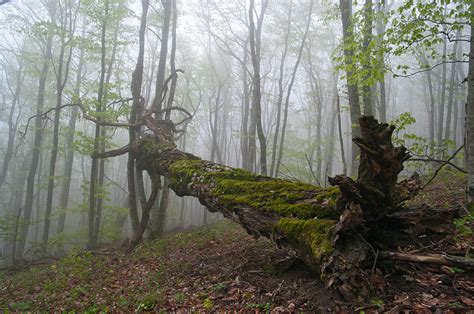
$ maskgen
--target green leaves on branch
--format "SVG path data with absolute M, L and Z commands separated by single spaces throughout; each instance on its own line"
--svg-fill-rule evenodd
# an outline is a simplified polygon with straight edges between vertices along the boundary
M 385 45 L 389 54 L 395 56 L 403 56 L 409 54 L 417 56 L 422 55 L 423 57 L 419 58 L 419 66 L 417 70 L 427 70 L 433 67 L 434 63 L 449 61 L 458 61 L 454 55 L 441 55 L 439 47 L 444 42 L 468 41 L 468 37 L 463 34 L 472 22 L 474 18 L 470 13 L 470 6 L 474 4 L 472 0 L 442 0 L 430 2 L 418 0 L 411 0 L 409 1 L 404 1 L 400 7 L 389 12 L 387 16 L 390 25 L 387 29 L 384 38 Z M 409 75 L 410 71 L 410 67 L 403 65 L 398 65 L 395 69 L 401 72 L 394 72 L 394 76 L 400 76 Z
M 430 69 L 439 62 L 459 61 L 463 62 L 467 60 L 456 60 L 456 56 L 452 54 L 442 55 L 440 45 L 446 41 L 450 43 L 461 41 L 469 41 L 469 37 L 462 33 L 468 33 L 469 26 L 474 20 L 470 13 L 470 7 L 474 5 L 472 0 L 442 0 L 429 2 L 418 0 L 403 1 L 402 5 L 388 12 L 374 11 L 373 16 L 375 24 L 386 25 L 385 33 L 378 35 L 372 35 L 372 39 L 366 50 L 363 46 L 364 32 L 364 25 L 366 18 L 366 13 L 363 8 L 355 12 L 352 17 L 351 31 L 352 35 L 339 46 L 335 58 L 339 69 L 350 73 L 349 82 L 366 86 L 371 86 L 383 77 L 386 72 L 391 71 L 395 76 L 406 76 L 415 71 L 424 71 Z M 413 54 L 417 58 L 419 63 L 416 70 L 405 64 L 394 65 L 391 69 L 385 66 L 388 56 L 400 57 Z M 343 56 L 344 49 L 350 52 L 350 56 Z

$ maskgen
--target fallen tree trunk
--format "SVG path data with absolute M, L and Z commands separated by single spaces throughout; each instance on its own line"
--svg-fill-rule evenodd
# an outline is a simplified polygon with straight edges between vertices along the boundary
M 143 123 L 154 133 L 123 148 L 103 154 L 99 157 L 111 157 L 134 150 L 139 168 L 147 171 L 152 179 L 162 175 L 169 178 L 171 188 L 180 196 L 194 196 L 212 212 L 221 212 L 226 217 L 242 225 L 251 235 L 268 237 L 278 244 L 288 247 L 312 269 L 319 273 L 328 286 L 336 287 L 344 297 L 349 298 L 359 295 L 366 295 L 370 286 L 364 271 L 376 249 L 386 249 L 397 245 L 398 238 L 413 242 L 420 233 L 429 229 L 434 233 L 445 234 L 451 227 L 452 213 L 443 213 L 438 220 L 423 220 L 424 213 L 417 209 L 406 209 L 401 206 L 402 202 L 416 194 L 420 186 L 420 179 L 416 176 L 397 184 L 398 175 L 403 168 L 403 164 L 409 157 L 404 147 L 394 147 L 390 139 L 394 128 L 386 124 L 380 124 L 372 117 L 360 117 L 362 137 L 353 140 L 361 149 L 359 176 L 357 181 L 345 176 L 330 177 L 330 183 L 335 186 L 325 189 L 309 184 L 257 175 L 244 170 L 217 164 L 178 150 L 174 142 L 175 126 L 171 121 L 155 121 L 150 115 L 142 118 Z M 430 225 L 423 228 L 424 221 Z M 378 236 L 389 233 L 389 237 Z

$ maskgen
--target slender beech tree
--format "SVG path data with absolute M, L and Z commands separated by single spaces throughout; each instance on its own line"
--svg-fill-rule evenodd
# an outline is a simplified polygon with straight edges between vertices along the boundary
M 249 11 L 248 9 L 249 19 L 249 38 L 250 52 L 253 70 L 253 79 L 252 108 L 251 113 L 253 117 L 253 122 L 255 126 L 260 146 L 260 173 L 267 176 L 267 145 L 262 123 L 261 100 L 261 77 L 260 73 L 261 53 L 261 35 L 265 13 L 269 0 L 262 0 L 260 13 L 257 17 L 257 25 L 255 25 L 254 17 L 255 13 L 255 5 L 254 0 L 250 0 Z M 252 132 L 251 137 L 251 155 L 256 151 L 256 142 Z
M 10 76 L 7 71 L 5 74 L 6 77 L 5 82 L 8 89 L 12 97 L 10 109 L 7 122 L 8 128 L 8 132 L 7 147 L 4 155 L 3 160 L 2 166 L 0 174 L 0 189 L 4 183 L 6 179 L 9 165 L 14 153 L 15 140 L 19 121 L 18 117 L 21 116 L 17 112 L 17 107 L 19 103 L 25 76 L 25 74 L 22 55 L 18 56 L 18 69 L 16 75 L 16 83 L 13 87 L 13 80 L 11 80 Z
M 467 80 L 467 86 L 466 119 L 466 136 L 465 140 L 467 160 L 468 180 L 468 189 L 467 194 L 470 202 L 474 201 L 474 4 L 472 1 L 469 8 L 470 16 L 470 41 L 469 45 L 470 49 L 469 58 L 469 70 Z
M 139 34 L 139 48 L 136 66 L 132 76 L 131 88 L 133 100 L 129 121 L 131 124 L 135 124 L 139 115 L 142 114 L 144 102 L 141 96 L 141 92 L 143 80 L 145 42 L 147 18 L 147 15 L 149 7 L 149 0 L 142 0 L 142 9 Z M 135 244 L 141 241 L 141 238 L 148 224 L 151 206 L 142 208 L 142 217 L 139 219 L 136 196 L 136 186 L 135 171 L 142 171 L 136 168 L 135 161 L 136 156 L 131 151 L 128 156 L 127 169 L 127 177 L 129 196 L 130 215 L 132 223 L 132 231 L 133 233 L 131 243 Z M 129 138 L 130 144 L 139 138 L 140 127 L 134 126 L 129 128 Z M 158 182 L 153 183 L 158 184 Z
M 281 115 L 284 92 L 283 80 L 284 78 L 284 70 L 286 59 L 288 52 L 289 39 L 291 27 L 292 16 L 293 0 L 290 0 L 288 11 L 287 22 L 285 30 L 284 45 L 282 56 L 280 60 L 279 74 L 278 79 L 278 96 L 276 106 L 277 113 L 276 118 L 276 123 L 275 130 L 273 138 L 273 142 L 271 160 L 270 175 L 275 177 L 275 165 L 277 153 L 277 148 L 280 130 Z
M 343 46 L 344 62 L 347 66 L 346 75 L 351 124 L 351 134 L 353 138 L 359 137 L 360 133 L 359 118 L 361 114 L 361 110 L 359 102 L 359 92 L 357 84 L 352 78 L 354 73 L 349 67 L 352 62 L 352 60 L 354 53 L 351 47 L 351 41 L 353 37 L 352 22 L 352 0 L 340 0 L 340 6 L 343 35 Z M 355 175 L 357 173 L 358 163 L 357 158 L 359 151 L 357 145 L 352 144 L 351 175 Z
M 171 16 L 172 2 L 177 0 L 163 0 L 162 2 L 164 11 L 163 12 L 164 16 L 161 34 L 161 42 L 159 62 L 155 87 L 155 95 L 152 104 L 153 107 L 156 112 L 160 111 L 162 108 L 162 92 L 164 87 L 163 85 L 165 78 L 166 69 L 166 65 L 168 50 L 168 42 L 170 30 L 170 22 Z
M 44 220 L 42 239 L 42 253 L 46 253 L 50 230 L 51 214 L 53 207 L 53 194 L 55 186 L 55 182 L 56 164 L 58 152 L 59 140 L 60 116 L 64 89 L 68 80 L 70 65 L 73 53 L 73 49 L 72 40 L 73 40 L 78 8 L 73 1 L 65 1 L 64 6 L 59 3 L 59 24 L 54 26 L 59 28 L 59 37 L 60 47 L 59 56 L 57 61 L 56 80 L 56 109 L 54 114 L 53 131 L 53 139 L 50 159 L 48 181 L 46 205 Z
M 442 63 L 442 67 L 441 80 L 439 83 L 440 93 L 438 103 L 438 113 L 437 118 L 438 116 L 437 131 L 437 144 L 439 147 L 443 146 L 443 138 L 444 118 L 445 110 L 446 92 L 447 70 L 447 46 L 448 40 L 446 37 L 443 42 Z
M 384 19 L 384 15 L 386 12 L 386 0 L 376 0 L 377 11 L 376 18 L 376 22 L 377 44 L 381 49 L 382 39 L 385 32 L 386 24 Z M 387 118 L 387 94 L 386 89 L 385 74 L 383 73 L 380 78 L 378 83 L 380 91 L 380 104 L 378 108 L 379 114 L 379 120 L 382 122 L 386 122 Z M 379 58 L 378 63 L 380 67 L 385 68 L 385 64 L 384 55 L 381 53 Z
M 99 164 L 99 159 L 95 155 L 99 152 L 100 146 L 101 124 L 95 124 L 95 133 L 92 162 L 91 165 L 90 179 L 89 200 L 88 225 L 88 248 L 94 248 L 97 244 L 98 239 L 95 228 L 97 201 L 98 184 Z M 106 37 L 110 6 L 109 0 L 104 0 L 100 23 L 101 27 L 100 47 L 100 75 L 98 89 L 96 109 L 98 116 L 102 113 L 104 109 L 103 102 L 105 85 L 106 65 Z
M 296 77 L 298 69 L 302 56 L 306 40 L 310 28 L 311 22 L 311 18 L 314 4 L 314 0 L 311 0 L 309 9 L 305 28 L 301 42 L 299 48 L 297 57 L 287 89 L 285 101 L 281 136 L 280 137 L 280 143 L 277 160 L 275 167 L 275 175 L 278 175 L 283 155 L 283 151 L 286 131 L 287 123 L 288 119 L 289 105 L 291 93 Z
M 48 77 L 52 53 L 54 30 L 50 22 L 48 29 L 44 45 L 43 60 L 41 71 L 39 75 L 39 80 L 37 96 L 37 101 L 36 114 L 34 120 L 34 136 L 33 147 L 26 185 L 26 189 L 25 202 L 23 210 L 22 224 L 19 233 L 19 239 L 17 251 L 17 256 L 22 257 L 25 249 L 30 224 L 31 216 L 33 209 L 33 205 L 35 190 L 35 180 L 37 173 L 39 160 L 40 156 L 44 130 L 43 121 L 41 114 L 43 113 L 45 100 L 46 84 Z M 50 14 L 55 15 L 55 5 L 51 6 Z
M 453 133 L 451 126 L 452 118 L 453 114 L 454 98 L 456 90 L 456 73 L 457 75 L 456 67 L 457 69 L 456 63 L 452 62 L 450 68 L 450 77 L 448 83 L 448 99 L 446 111 L 446 125 L 445 130 L 444 139 L 452 139 L 451 133 Z M 457 56 L 458 44 L 457 40 L 453 45 L 453 49 L 452 54 L 453 56 Z M 458 39 L 461 35 L 461 30 L 458 30 L 456 36 Z M 457 116 L 454 117 L 457 119 Z M 455 129 L 454 132 L 455 134 Z
M 373 107 L 372 86 L 370 82 L 370 78 L 371 72 L 370 68 L 371 58 L 369 50 L 369 46 L 373 38 L 372 32 L 373 30 L 373 22 L 374 18 L 373 7 L 373 0 L 366 0 L 364 6 L 364 13 L 363 38 L 362 51 L 364 54 L 364 60 L 362 70 L 364 72 L 364 76 L 362 80 L 362 85 L 363 111 L 365 115 L 373 115 L 374 113 Z
M 79 111 L 79 107 L 75 106 L 71 109 L 68 127 L 66 133 L 66 154 L 64 166 L 64 181 L 61 190 L 59 205 L 60 211 L 57 228 L 57 234 L 63 233 L 65 229 L 66 215 L 69 201 L 71 181 L 74 158 L 74 137 L 76 128 L 76 124 Z M 83 78 L 85 47 L 82 43 L 79 50 L 79 56 L 76 75 L 76 80 L 74 90 L 74 95 L 79 100 L 81 91 L 81 83 Z M 64 254 L 64 247 L 62 243 L 60 243 L 58 249 L 59 254 Z M 85 33 L 83 30 L 82 37 Z
M 177 81 L 176 64 L 175 66 L 176 54 L 177 24 L 178 16 L 176 0 L 171 0 L 172 4 L 171 9 L 172 20 L 171 33 L 170 67 L 171 75 L 172 76 L 170 89 L 166 106 L 169 110 L 165 114 L 165 120 L 171 120 L 171 109 L 174 100 Z M 163 187 L 161 195 L 159 207 L 154 219 L 154 224 L 152 224 L 153 230 L 152 228 L 151 237 L 163 236 L 167 214 L 167 210 L 170 202 L 170 196 L 169 179 L 164 177 L 163 183 Z

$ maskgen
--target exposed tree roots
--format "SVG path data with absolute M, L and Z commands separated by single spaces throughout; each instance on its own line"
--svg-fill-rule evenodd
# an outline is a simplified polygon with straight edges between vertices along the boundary
M 360 165 L 357 181 L 343 175 L 329 179 L 333 187 L 326 189 L 304 183 L 261 176 L 242 170 L 202 160 L 198 157 L 178 150 L 174 142 L 174 124 L 155 121 L 150 116 L 145 125 L 155 134 L 146 138 L 142 138 L 122 149 L 103 154 L 99 157 L 109 157 L 133 150 L 136 154 L 139 167 L 147 171 L 151 178 L 162 175 L 169 178 L 171 188 L 180 196 L 194 196 L 212 212 L 221 211 L 224 216 L 244 226 L 249 233 L 255 236 L 266 236 L 278 244 L 289 248 L 312 269 L 320 274 L 327 286 L 335 288 L 346 298 L 364 297 L 369 293 L 369 273 L 376 258 L 387 258 L 415 262 L 458 263 L 446 257 L 431 259 L 387 252 L 397 247 L 415 241 L 420 234 L 439 240 L 452 231 L 452 219 L 456 212 L 445 210 L 433 210 L 427 207 L 407 208 L 403 206 L 404 201 L 414 196 L 421 187 L 420 178 L 416 175 L 397 184 L 398 175 L 403 169 L 403 162 L 411 158 L 404 147 L 394 147 L 390 139 L 395 127 L 380 123 L 371 116 L 360 117 L 361 137 L 353 140 L 361 148 Z

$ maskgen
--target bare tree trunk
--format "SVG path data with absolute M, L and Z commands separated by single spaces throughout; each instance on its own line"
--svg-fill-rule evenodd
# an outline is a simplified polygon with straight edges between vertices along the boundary
M 114 27 L 114 33 L 112 47 L 112 53 L 106 68 L 105 86 L 109 86 L 115 60 L 116 56 L 118 41 L 118 34 L 121 21 L 118 18 Z M 95 239 L 94 241 L 96 245 L 100 242 L 101 221 L 104 198 L 103 196 L 97 198 L 97 201 L 94 220 L 94 235 Z M 97 186 L 100 196 L 107 192 L 104 190 L 105 160 L 100 160 L 99 165 L 97 180 Z M 106 127 L 101 127 L 100 133 L 99 148 L 99 152 L 105 152 L 105 139 L 107 131 Z M 102 103 L 103 107 L 107 97 L 107 92 L 108 94 L 107 88 L 103 92 L 102 99 Z
M 362 94 L 364 110 L 364 115 L 372 115 L 374 112 L 373 107 L 372 86 L 368 84 L 367 80 L 370 78 L 370 66 L 367 64 L 370 63 L 370 55 L 368 51 L 369 46 L 372 40 L 373 16 L 373 4 L 372 0 L 366 0 L 364 5 L 364 9 L 363 44 L 363 50 L 366 54 L 365 56 L 366 60 L 363 64 L 362 72 L 363 70 L 366 76 L 363 78 L 362 89 Z
M 94 248 L 97 244 L 98 237 L 95 233 L 95 227 L 97 203 L 98 182 L 99 168 L 99 161 L 97 157 L 92 157 L 90 180 L 89 202 L 88 225 L 88 240 L 87 247 L 90 249 Z M 97 100 L 98 102 L 96 111 L 100 114 L 103 110 L 103 101 L 106 70 L 106 37 L 107 23 L 109 8 L 109 0 L 105 0 L 105 7 L 101 29 L 101 68 L 98 92 Z M 93 150 L 95 153 L 99 152 L 100 144 L 101 126 L 96 123 L 95 132 L 94 146 Z
M 43 136 L 43 126 L 41 115 L 44 108 L 46 83 L 48 76 L 49 69 L 52 53 L 53 34 L 52 29 L 50 29 L 46 43 L 42 69 L 40 75 L 37 100 L 37 105 L 35 123 L 35 132 L 31 162 L 28 174 L 24 208 L 22 225 L 19 236 L 18 252 L 18 256 L 22 258 L 26 243 L 33 206 L 35 183 L 39 158 L 41 151 L 41 147 Z
M 14 120 L 14 116 L 21 92 L 23 84 L 24 77 L 23 68 L 23 62 L 20 58 L 19 65 L 16 80 L 16 85 L 13 91 L 8 82 L 7 83 L 8 87 L 12 95 L 12 100 L 7 122 L 8 126 L 8 135 L 7 148 L 3 160 L 2 168 L 0 174 L 0 188 L 1 188 L 7 176 L 8 167 L 14 151 L 15 137 L 18 124 L 18 119 Z
M 466 151 L 466 161 L 468 173 L 468 189 L 467 194 L 470 202 L 474 201 L 474 6 L 472 3 L 470 7 L 471 17 L 470 49 L 469 60 L 468 85 L 468 89 L 466 107 L 466 127 L 465 125 L 466 133 L 465 143 Z
M 273 143 L 271 161 L 270 176 L 276 176 L 275 170 L 275 166 L 277 151 L 277 147 L 280 129 L 280 125 L 282 106 L 284 94 L 283 82 L 284 74 L 284 69 L 288 48 L 288 44 L 291 26 L 292 12 L 293 0 L 290 0 L 288 12 L 287 25 L 285 32 L 284 47 L 280 63 L 278 82 L 278 91 L 277 108 L 276 125 L 273 139 Z
M 435 103 L 433 87 L 432 80 L 432 76 L 431 71 L 426 71 L 428 86 L 430 100 L 429 113 L 428 111 L 429 117 L 429 138 L 430 146 L 432 149 L 434 144 L 435 138 Z
M 142 9 L 139 34 L 139 49 L 137 61 L 135 69 L 132 75 L 131 90 L 133 98 L 133 102 L 130 115 L 130 123 L 133 124 L 137 122 L 137 116 L 142 114 L 143 110 L 144 102 L 141 96 L 141 90 L 143 79 L 144 60 L 145 40 L 145 36 L 147 19 L 147 15 L 149 7 L 149 0 L 142 0 Z M 140 241 L 144 230 L 142 231 L 140 227 L 140 220 L 138 214 L 136 195 L 136 180 L 135 171 L 142 171 L 137 169 L 135 162 L 136 155 L 132 152 L 128 153 L 127 172 L 127 177 L 129 197 L 128 196 L 129 210 L 132 226 L 132 237 L 136 242 Z M 129 142 L 131 143 L 135 141 L 139 138 L 140 127 L 129 127 Z M 142 217 L 147 216 L 147 214 L 142 206 Z M 141 181 L 143 176 L 138 176 Z
M 385 31 L 386 26 L 384 19 L 384 15 L 386 11 L 386 0 L 377 0 L 377 8 L 376 29 L 379 40 L 378 44 L 380 45 L 381 39 Z M 379 82 L 380 94 L 380 102 L 379 113 L 381 122 L 386 122 L 387 118 L 387 98 L 386 93 L 385 74 L 383 74 Z M 385 67 L 384 57 L 382 55 L 379 62 L 380 67 Z
M 261 46 L 261 36 L 262 26 L 266 8 L 269 0 L 263 0 L 261 7 L 260 14 L 257 19 L 257 26 L 255 26 L 254 17 L 254 13 L 255 7 L 254 0 L 250 0 L 249 11 L 249 22 L 250 20 L 249 30 L 250 34 L 249 39 L 252 63 L 253 67 L 253 91 L 252 108 L 255 120 L 256 129 L 260 146 L 260 171 L 263 175 L 267 175 L 267 148 L 266 139 L 263 131 L 261 107 L 261 83 L 260 72 L 261 52 L 260 54 Z
M 59 5 L 60 9 L 61 28 L 60 39 L 61 46 L 58 61 L 58 67 L 56 75 L 56 108 L 54 116 L 53 135 L 53 139 L 49 169 L 49 170 L 46 205 L 44 218 L 44 222 L 42 238 L 42 253 L 46 255 L 50 229 L 51 215 L 53 204 L 53 197 L 56 168 L 56 164 L 58 152 L 60 117 L 63 93 L 69 74 L 69 68 L 72 57 L 72 47 L 71 43 L 75 25 L 75 18 L 71 7 L 64 9 L 68 12 L 62 12 L 63 8 Z M 66 51 L 68 44 L 69 47 L 66 58 Z
M 335 136 L 336 128 L 337 122 L 336 124 L 336 119 L 339 113 L 338 113 L 336 104 L 337 100 L 337 95 L 334 93 L 334 97 L 331 108 L 332 108 L 330 124 L 329 139 L 325 147 L 325 157 L 326 163 L 324 171 L 324 182 L 327 182 L 327 178 L 333 175 L 333 166 L 335 154 L 334 155 L 335 147 L 335 141 L 336 143 Z
M 351 124 L 352 137 L 358 137 L 360 134 L 360 127 L 358 118 L 361 114 L 359 99 L 359 93 L 357 83 L 353 82 L 351 78 L 353 77 L 353 72 L 348 70 L 346 74 L 350 112 Z M 346 65 L 350 65 L 350 60 L 354 53 L 350 47 L 350 42 L 353 35 L 351 30 L 352 18 L 352 0 L 340 0 L 340 6 L 342 21 L 344 51 L 344 57 Z M 351 174 L 354 175 L 357 171 L 357 166 L 358 164 L 357 157 L 359 153 L 359 149 L 356 145 L 352 144 Z
M 151 221 L 154 222 L 151 227 L 151 231 L 150 238 L 159 237 L 163 235 L 166 219 L 166 215 L 169 205 L 169 193 L 170 195 L 168 179 L 165 177 L 163 184 L 159 207 L 157 212 L 151 213 L 157 217 Z M 170 90 L 168 98 L 167 107 L 170 109 L 174 100 L 177 78 L 175 66 L 176 47 L 177 31 L 177 23 L 178 13 L 177 11 L 176 0 L 172 0 L 172 27 L 171 31 L 172 35 L 172 42 L 170 54 L 170 68 L 172 76 L 172 81 Z M 165 120 L 170 120 L 172 111 L 168 110 L 165 115 Z
M 248 55 L 247 48 L 248 40 L 245 43 L 243 54 L 244 53 L 243 59 L 242 70 L 242 84 L 243 88 L 242 107 L 242 119 L 241 132 L 242 132 L 241 141 L 242 168 L 251 171 L 253 167 L 252 166 L 249 149 L 249 139 L 251 135 L 249 133 L 249 127 L 250 105 L 250 92 L 248 82 L 248 74 L 246 65 L 248 61 Z
M 337 115 L 338 132 L 340 145 L 341 159 L 343 167 L 343 174 L 347 176 L 347 167 L 344 149 L 344 145 L 342 127 L 341 119 L 340 98 L 338 92 L 336 95 Z
M 15 173 L 17 174 L 14 179 L 12 193 L 12 197 L 9 203 L 10 212 L 12 217 L 18 216 L 21 218 L 22 205 L 23 201 L 23 196 L 25 191 L 24 187 L 28 171 L 27 167 L 23 167 L 24 162 L 26 162 L 26 157 L 25 160 L 20 161 L 16 167 Z M 17 230 L 17 235 L 15 239 L 11 239 L 6 243 L 5 248 L 4 256 L 6 260 L 8 267 L 8 262 L 16 260 L 18 256 L 17 252 L 18 232 Z M 25 155 L 29 157 L 29 154 Z
M 443 134 L 444 118 L 446 91 L 446 86 L 447 66 L 446 62 L 447 46 L 447 39 L 445 39 L 443 45 L 443 58 L 442 56 L 443 62 L 442 68 L 441 89 L 441 97 L 439 102 L 438 113 L 437 137 L 437 143 L 440 148 L 443 144 Z
M 277 162 L 275 166 L 275 176 L 277 176 L 279 172 L 279 168 L 281 164 L 283 153 L 284 144 L 287 122 L 288 118 L 289 102 L 291 91 L 295 81 L 296 75 L 302 56 L 302 54 L 311 23 L 311 18 L 314 2 L 314 0 L 311 0 L 305 29 L 301 43 L 299 49 L 297 58 L 287 90 L 284 108 L 284 115 L 282 129 L 282 133 L 280 139 L 280 145 L 278 155 Z
M 74 150 L 73 143 L 79 107 L 72 107 L 66 138 L 66 156 L 64 168 L 64 183 L 61 190 L 59 208 L 60 206 L 61 212 L 58 221 L 57 234 L 64 232 L 66 217 L 66 210 L 68 206 L 69 196 L 74 158 Z M 85 48 L 81 46 L 76 77 L 76 81 L 74 90 L 74 94 L 78 97 L 80 96 L 80 92 L 84 63 Z M 64 247 L 62 243 L 59 243 L 58 252 L 62 256 L 64 253 Z
M 451 124 L 453 108 L 455 90 L 456 68 L 456 64 L 452 62 L 451 66 L 451 70 L 449 84 L 449 88 L 447 108 L 446 119 L 446 125 L 444 138 L 447 140 L 453 138 L 449 135 L 452 131 L 451 128 Z M 453 56 L 457 56 L 458 42 L 456 41 L 453 46 Z M 458 30 L 455 38 L 460 38 L 461 34 L 460 30 Z M 457 116 L 454 117 L 457 119 Z
M 155 95 L 152 103 L 152 107 L 157 111 L 162 110 L 162 97 L 163 85 L 165 77 L 166 66 L 168 45 L 168 41 L 170 28 L 171 8 L 172 2 L 177 0 L 164 0 L 162 2 L 164 10 L 164 14 L 162 30 L 161 35 L 161 42 L 159 64 L 157 73 L 157 77 L 155 89 Z

